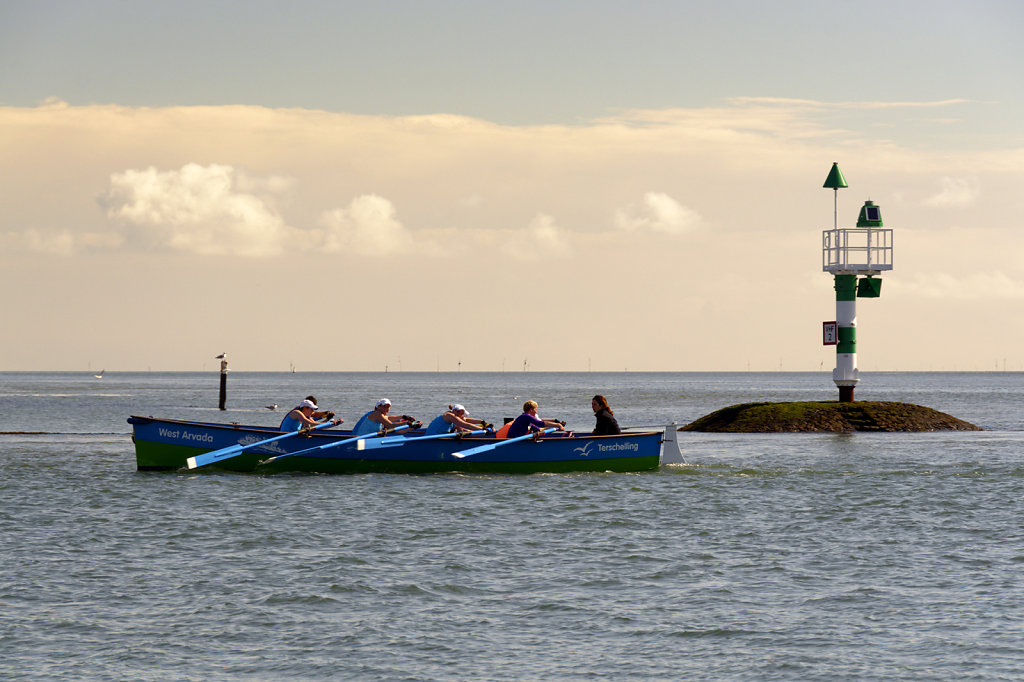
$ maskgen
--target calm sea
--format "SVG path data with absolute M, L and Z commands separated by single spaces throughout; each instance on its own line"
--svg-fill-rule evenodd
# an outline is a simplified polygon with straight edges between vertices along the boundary
M 162 680 L 257 679 L 488 680 L 608 679 L 905 680 L 1024 678 L 1024 383 L 1016 373 L 871 373 L 863 375 L 857 398 L 920 403 L 976 423 L 982 432 L 887 434 L 679 434 L 687 463 L 647 473 L 513 476 L 346 476 L 138 473 L 126 418 L 131 414 L 275 425 L 282 415 L 264 406 L 289 407 L 311 392 L 351 424 L 380 397 L 391 398 L 395 412 L 430 419 L 456 400 L 490 422 L 517 415 L 524 399 L 538 400 L 541 415 L 565 418 L 577 430 L 591 430 L 590 396 L 603 392 L 623 426 L 684 422 L 740 401 L 835 399 L 829 373 L 231 373 L 226 412 L 217 409 L 218 373 L 170 373 L 0 373 L 0 679 Z

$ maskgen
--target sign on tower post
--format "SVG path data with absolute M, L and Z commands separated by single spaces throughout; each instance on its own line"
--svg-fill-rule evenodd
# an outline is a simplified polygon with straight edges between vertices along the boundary
M 823 186 L 835 190 L 833 230 L 824 230 L 822 236 L 822 270 L 833 274 L 836 297 L 836 317 L 835 323 L 836 366 L 833 372 L 833 380 L 839 389 L 839 402 L 854 402 L 854 388 L 859 380 L 856 351 L 856 297 L 876 298 L 880 295 L 881 279 L 876 276 L 881 272 L 892 269 L 892 230 L 884 228 L 879 207 L 869 200 L 861 209 L 856 228 L 838 228 L 838 189 L 848 187 L 847 183 L 837 163 L 834 163 Z

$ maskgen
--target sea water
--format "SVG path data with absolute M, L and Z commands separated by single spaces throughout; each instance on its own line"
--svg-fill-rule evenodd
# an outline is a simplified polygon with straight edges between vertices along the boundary
M 226 411 L 218 411 L 218 373 L 110 373 L 98 380 L 88 373 L 1 373 L 0 382 L 0 679 L 306 679 L 614 679 L 903 680 L 1024 678 L 1024 424 L 1021 375 L 1013 373 L 868 373 L 861 378 L 858 399 L 907 401 L 932 407 L 984 427 L 982 432 L 855 434 L 679 434 L 686 463 L 637 474 L 349 476 L 136 472 L 127 417 L 132 414 L 271 425 L 310 392 L 351 424 L 381 396 L 392 399 L 394 412 L 428 420 L 456 401 L 492 423 L 518 414 L 525 399 L 538 400 L 541 416 L 564 418 L 576 431 L 592 430 L 591 395 L 605 394 L 622 426 L 689 422 L 713 410 L 740 402 L 835 399 L 828 373 L 230 373 Z

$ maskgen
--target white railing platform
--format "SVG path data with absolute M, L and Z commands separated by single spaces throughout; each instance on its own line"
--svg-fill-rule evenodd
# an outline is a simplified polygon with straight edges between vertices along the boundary
M 822 259 L 823 271 L 835 274 L 875 274 L 892 269 L 893 242 L 892 229 L 876 227 L 863 227 L 859 228 L 839 228 L 822 231 Z

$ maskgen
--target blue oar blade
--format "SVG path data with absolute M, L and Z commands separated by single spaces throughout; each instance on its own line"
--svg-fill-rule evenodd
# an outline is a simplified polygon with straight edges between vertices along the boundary
M 484 445 L 451 454 L 460 459 L 491 451 L 495 449 L 512 443 L 534 438 L 534 434 L 526 434 L 526 435 L 514 438 L 501 440 L 497 442 Z M 555 431 L 555 428 L 549 428 L 540 432 L 540 435 L 546 434 Z
M 187 459 L 187 464 L 189 469 L 193 469 L 235 456 L 243 451 L 244 446 L 238 445 L 194 456 Z M 261 441 L 262 444 L 268 441 Z
M 396 440 L 375 438 L 360 440 L 356 446 L 358 451 L 372 450 L 391 447 L 401 447 L 403 443 Z
M 357 446 L 357 450 L 369 450 L 390 447 L 398 447 L 425 440 L 430 440 L 448 438 L 457 438 L 462 436 L 479 435 L 486 433 L 485 429 L 466 432 L 452 432 L 422 436 L 400 436 L 394 437 L 360 441 Z
M 375 438 L 384 434 L 380 432 L 373 432 L 309 448 L 272 457 L 259 463 L 261 466 L 266 465 L 284 458 L 298 456 L 307 456 L 315 452 L 319 452 L 328 449 L 354 442 L 358 442 L 357 447 L 364 442 L 364 439 Z M 383 433 L 392 433 L 409 428 L 408 424 L 389 430 Z
M 394 436 L 390 437 L 376 437 L 359 440 L 357 444 L 357 450 L 361 451 L 366 450 L 377 449 L 385 447 L 400 446 L 405 439 L 405 436 Z M 373 436 L 377 434 L 369 434 Z

